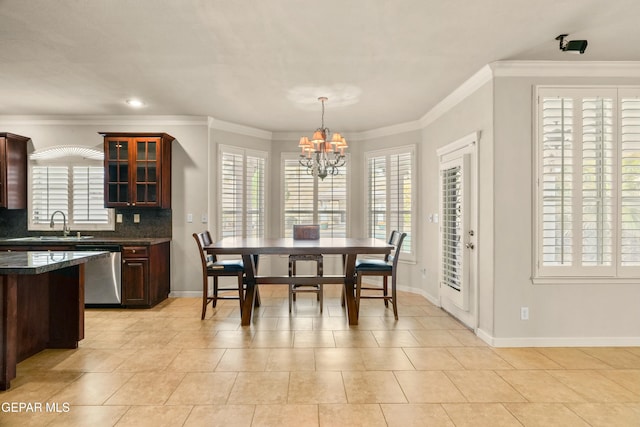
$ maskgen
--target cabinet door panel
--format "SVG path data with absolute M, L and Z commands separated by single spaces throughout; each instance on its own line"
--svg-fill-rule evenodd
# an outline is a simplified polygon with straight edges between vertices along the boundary
M 144 134 L 124 133 L 122 134 L 103 134 L 105 138 L 105 152 L 107 153 L 105 161 L 105 206 L 110 207 L 121 207 L 126 206 L 171 208 L 171 143 L 174 139 L 166 134 Z
M 149 263 L 148 259 L 126 259 L 123 261 L 122 278 L 123 305 L 149 305 L 148 277 Z

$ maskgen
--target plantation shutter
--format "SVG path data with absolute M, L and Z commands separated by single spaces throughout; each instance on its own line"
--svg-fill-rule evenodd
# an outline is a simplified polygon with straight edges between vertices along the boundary
M 413 240 L 412 236 L 413 212 L 413 163 L 414 151 L 413 147 L 408 147 L 369 153 L 367 157 L 368 211 L 368 231 L 369 237 L 386 240 L 393 230 L 407 233 L 402 249 L 402 253 L 413 253 Z
M 461 291 L 463 278 L 462 277 L 462 271 L 464 251 L 462 243 L 463 224 L 462 213 L 463 196 L 462 165 L 456 164 L 441 170 L 442 212 L 441 224 L 442 234 L 442 283 L 457 291 Z
M 69 193 L 70 189 L 69 170 L 68 166 L 32 166 L 31 193 L 31 205 L 32 217 L 31 222 L 34 224 L 49 224 L 51 216 L 55 211 L 59 210 L 63 212 L 68 219 L 69 215 Z
M 109 214 L 108 209 L 104 207 L 104 168 L 101 166 L 73 166 L 73 213 L 71 220 L 71 225 L 88 224 L 108 224 L 109 220 Z
M 387 230 L 387 161 L 386 156 L 369 157 L 367 164 L 368 172 L 368 190 L 369 236 L 373 238 L 387 240 L 390 233 Z
M 386 234 L 390 234 L 391 230 L 396 230 L 407 233 L 403 246 L 403 252 L 410 252 L 412 236 L 411 228 L 412 220 L 411 216 L 412 206 L 412 159 L 411 153 L 392 154 L 389 158 L 389 175 L 390 179 L 389 192 L 389 228 Z
M 582 232 L 581 253 L 583 266 L 611 266 L 613 262 L 613 229 L 614 225 L 613 214 L 615 196 L 613 192 L 614 178 L 614 157 L 615 153 L 613 124 L 613 98 L 589 97 L 582 99 L 582 207 Z
M 628 124 L 626 132 L 630 134 L 619 143 L 616 102 L 616 91 L 608 89 L 549 89 L 540 91 L 539 108 L 539 135 L 538 210 L 538 273 L 543 276 L 614 276 L 623 259 L 638 246 L 634 230 L 625 231 L 625 218 L 619 227 L 618 217 L 626 218 L 623 212 L 634 203 L 633 198 L 626 198 L 627 189 L 633 187 L 635 181 L 633 174 L 625 176 L 625 157 L 634 156 L 633 142 L 626 144 L 625 139 L 632 140 L 633 116 L 631 104 L 630 111 L 621 114 L 621 121 Z M 625 256 L 616 248 L 628 245 Z M 621 181 L 618 173 L 619 163 L 621 168 Z M 623 234 L 618 236 L 618 227 Z M 630 146 L 628 154 L 623 153 Z
M 244 187 L 243 158 L 242 154 L 236 154 L 228 152 L 223 152 L 221 162 L 221 237 L 225 237 L 242 236 L 243 226 L 242 220 Z
M 620 173 L 621 179 L 620 202 L 620 264 L 624 267 L 640 267 L 640 96 L 623 96 L 620 103 L 621 129 L 621 169 Z
M 314 215 L 316 199 L 315 194 L 315 181 L 313 176 L 307 173 L 306 168 L 300 165 L 298 159 L 290 159 L 284 158 L 284 237 L 293 237 L 293 224 L 313 224 L 317 222 Z
M 317 223 L 321 224 L 321 236 L 332 237 L 346 237 L 346 217 L 347 211 L 346 207 L 347 199 L 347 184 L 346 180 L 347 170 L 347 165 L 340 166 L 340 174 L 327 176 L 324 180 L 317 180 L 318 187 L 317 206 Z
M 265 183 L 266 153 L 237 149 L 232 147 L 220 146 L 220 237 L 263 237 L 265 230 Z
M 265 158 L 251 156 L 247 156 L 246 177 L 246 218 L 245 237 L 260 237 L 264 236 L 264 220 L 265 202 L 264 198 L 265 166 L 266 161 Z
M 572 98 L 542 98 L 542 169 L 541 173 L 542 213 L 542 261 L 544 265 L 558 266 L 563 265 L 571 265 L 573 260 L 573 110 L 573 102 Z

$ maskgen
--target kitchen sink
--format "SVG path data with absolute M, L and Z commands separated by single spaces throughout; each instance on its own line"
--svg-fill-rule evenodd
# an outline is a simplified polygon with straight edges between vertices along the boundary
M 16 238 L 11 238 L 6 240 L 13 241 L 80 241 L 93 238 L 93 236 L 88 235 L 80 236 L 32 236 Z

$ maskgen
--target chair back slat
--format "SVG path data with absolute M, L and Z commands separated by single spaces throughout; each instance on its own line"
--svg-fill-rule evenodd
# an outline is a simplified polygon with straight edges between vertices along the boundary
M 215 255 L 206 253 L 204 250 L 204 247 L 212 243 L 211 235 L 208 231 L 197 233 L 193 233 L 193 236 L 196 241 L 199 250 L 203 272 L 206 275 L 208 265 L 213 264 L 216 260 Z
M 316 224 L 309 225 L 293 225 L 293 240 L 318 240 L 320 237 L 320 226 Z
M 401 233 L 397 230 L 393 230 L 390 236 L 388 243 L 393 246 L 393 250 L 389 254 L 385 256 L 385 260 L 393 265 L 394 269 L 400 256 L 402 244 L 407 234 L 405 233 Z

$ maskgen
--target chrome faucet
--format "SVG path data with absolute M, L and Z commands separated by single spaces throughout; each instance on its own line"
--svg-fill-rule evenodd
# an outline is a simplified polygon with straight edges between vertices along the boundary
M 63 218 L 63 236 L 65 237 L 69 235 L 70 230 L 67 226 L 66 221 L 66 217 L 65 213 L 60 210 L 57 210 L 52 213 L 50 223 L 50 228 L 54 228 L 54 216 L 58 213 L 62 214 Z

